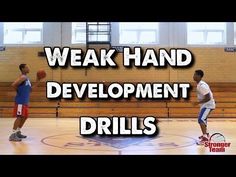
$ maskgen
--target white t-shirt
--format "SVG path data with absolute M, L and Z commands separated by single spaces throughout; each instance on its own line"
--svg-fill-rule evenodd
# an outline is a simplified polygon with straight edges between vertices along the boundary
M 197 97 L 199 101 L 202 101 L 204 99 L 204 95 L 208 94 L 209 92 L 210 94 L 210 100 L 208 102 L 201 104 L 201 109 L 205 107 L 206 108 L 215 109 L 216 105 L 215 104 L 215 100 L 214 100 L 212 91 L 211 91 L 209 86 L 206 82 L 202 81 L 200 81 L 197 85 Z

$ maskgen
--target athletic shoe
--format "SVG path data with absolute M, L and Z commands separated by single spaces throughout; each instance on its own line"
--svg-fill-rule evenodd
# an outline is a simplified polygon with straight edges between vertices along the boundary
M 208 132 L 207 134 L 207 138 L 209 139 L 210 138 L 210 134 Z M 203 137 L 203 134 L 202 136 L 197 137 L 200 139 L 204 138 Z
M 27 136 L 26 135 L 22 135 L 21 132 L 22 131 L 18 131 L 16 134 L 18 138 L 27 138 Z
M 16 142 L 22 141 L 21 138 L 20 138 L 15 134 L 17 133 L 12 133 L 9 138 L 9 141 L 18 141 Z
M 204 137 L 199 141 L 198 140 L 197 145 L 204 145 L 206 141 L 207 142 L 208 142 L 208 138 Z

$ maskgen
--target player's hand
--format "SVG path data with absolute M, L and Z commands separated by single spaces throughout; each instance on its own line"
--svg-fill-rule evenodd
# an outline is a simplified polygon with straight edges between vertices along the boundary
M 36 76 L 36 82 L 40 82 L 42 80 L 40 78 Z

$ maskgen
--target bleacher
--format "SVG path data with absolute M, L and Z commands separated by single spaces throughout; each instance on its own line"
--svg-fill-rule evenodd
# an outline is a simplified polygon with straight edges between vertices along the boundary
M 59 100 L 48 100 L 46 97 L 46 88 L 44 83 L 41 83 L 31 94 L 29 109 L 29 117 L 42 117 L 40 118 L 57 117 L 64 118 L 86 116 L 141 116 L 139 117 L 150 116 L 155 116 L 161 118 L 196 118 L 200 107 L 192 105 L 191 101 L 196 101 L 195 87 L 193 83 L 193 88 L 190 94 L 190 99 L 188 100 L 156 100 L 138 100 L 134 99 L 128 100 L 91 100 L 87 99 L 83 100 L 67 100 L 63 99 Z M 211 113 L 210 117 L 217 118 L 236 118 L 236 83 L 209 83 L 214 95 L 218 108 Z M 14 102 L 14 98 L 16 93 L 10 85 L 12 83 L 2 82 L 0 85 L 0 118 L 12 117 Z

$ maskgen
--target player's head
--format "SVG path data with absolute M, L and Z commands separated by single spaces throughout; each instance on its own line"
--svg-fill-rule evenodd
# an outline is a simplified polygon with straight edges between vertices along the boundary
M 193 77 L 194 81 L 199 82 L 202 78 L 204 76 L 204 72 L 201 70 L 195 70 L 194 76 Z
M 29 73 L 29 69 L 27 65 L 25 64 L 21 64 L 20 63 L 19 68 L 22 73 L 22 74 L 26 74 Z

